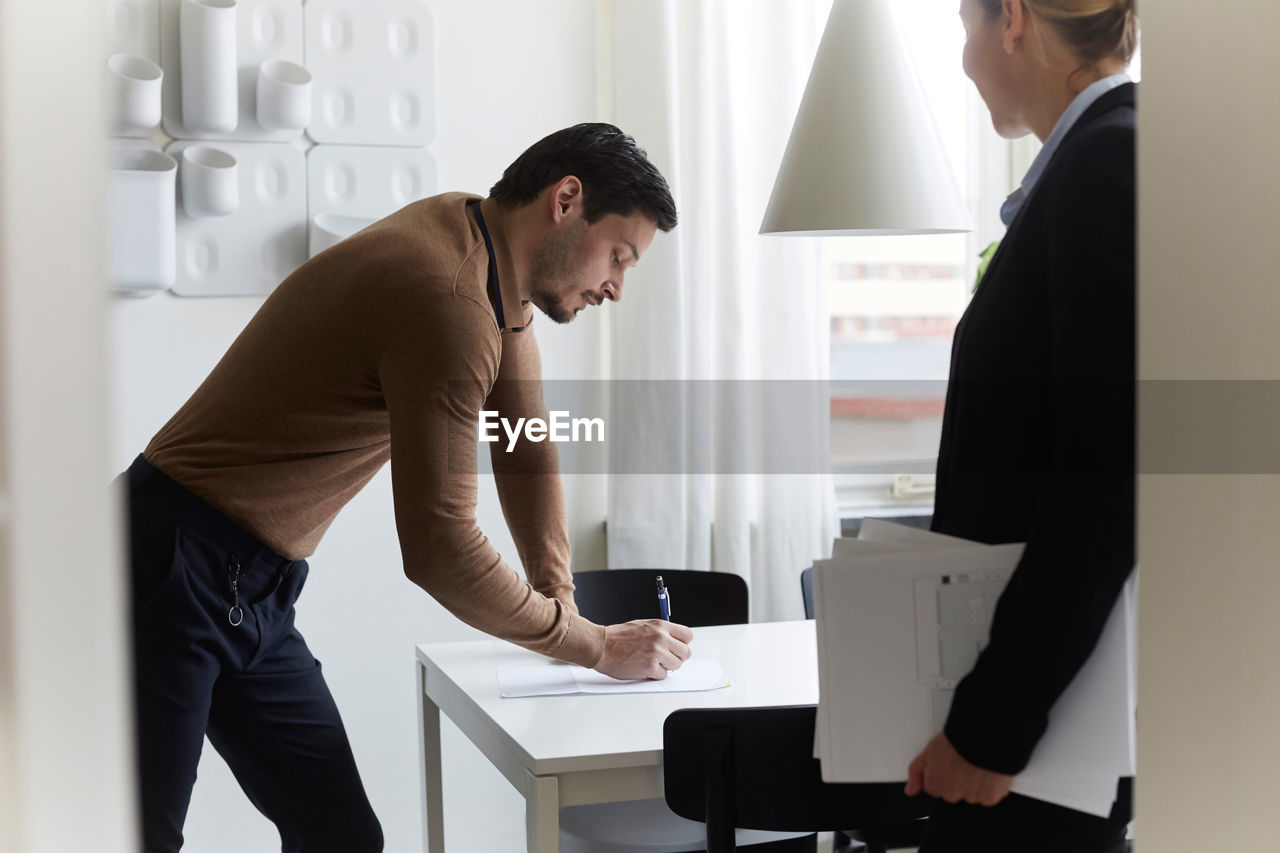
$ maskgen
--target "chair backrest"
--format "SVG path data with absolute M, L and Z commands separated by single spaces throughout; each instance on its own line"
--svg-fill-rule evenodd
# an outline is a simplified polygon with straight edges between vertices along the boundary
M 598 624 L 615 624 L 636 619 L 660 618 L 655 577 L 661 575 L 669 592 L 672 621 L 691 627 L 745 623 L 749 621 L 748 593 L 744 579 L 732 573 L 663 569 L 609 569 L 574 574 L 575 598 L 580 614 Z
M 927 815 L 934 801 L 925 796 L 906 798 L 902 782 L 875 784 L 842 784 L 822 782 L 819 763 L 813 756 L 816 705 L 779 707 L 677 710 L 668 716 L 664 725 L 664 762 L 665 796 L 669 807 L 679 816 L 707 823 L 707 853 L 734 850 L 734 828 L 797 831 L 868 829 L 882 833 L 887 827 Z
M 815 619 L 815 613 L 813 577 L 813 567 L 811 566 L 802 570 L 800 577 L 801 590 L 804 613 L 806 619 Z

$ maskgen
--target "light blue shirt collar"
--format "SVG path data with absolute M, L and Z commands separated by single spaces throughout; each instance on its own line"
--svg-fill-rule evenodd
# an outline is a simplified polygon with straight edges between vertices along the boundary
M 1028 170 L 1019 187 L 1006 200 L 1001 207 L 1000 216 L 1006 227 L 1010 224 L 1054 155 L 1062 140 L 1083 113 L 1104 94 L 1121 85 L 1132 82 L 1128 74 L 1120 73 L 1096 81 L 1078 94 L 1062 115 Z

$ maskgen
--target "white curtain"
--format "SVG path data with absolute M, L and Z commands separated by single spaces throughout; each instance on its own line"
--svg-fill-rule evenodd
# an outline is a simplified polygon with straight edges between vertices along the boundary
M 817 272 L 818 252 L 814 239 L 757 234 L 830 3 L 789 0 L 616 0 L 601 7 L 612 17 L 612 118 L 644 147 L 671 183 L 682 221 L 676 230 L 658 238 L 626 282 L 625 301 L 610 329 L 611 437 L 608 519 L 609 567 L 684 568 L 736 572 L 749 582 L 754 622 L 803 617 L 798 574 L 816 558 L 828 555 L 839 525 L 827 462 L 829 405 L 822 382 L 829 377 L 828 318 Z

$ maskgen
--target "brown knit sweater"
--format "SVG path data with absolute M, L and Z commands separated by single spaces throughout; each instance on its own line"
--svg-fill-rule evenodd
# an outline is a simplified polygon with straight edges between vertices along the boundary
M 573 602 L 565 508 L 561 481 L 556 471 L 554 443 L 520 441 L 512 453 L 496 442 L 491 453 L 502 508 L 530 582 L 525 584 L 485 539 L 475 521 L 478 410 L 498 410 L 504 418 L 547 417 L 541 399 L 539 352 L 531 326 L 532 307 L 519 299 L 508 243 L 500 229 L 491 224 L 507 328 L 500 331 L 487 290 L 489 261 L 482 235 L 465 202 L 474 196 L 452 193 L 415 202 L 306 262 L 279 285 L 196 392 L 152 440 L 143 454 L 150 462 L 289 559 L 309 556 L 340 509 L 391 459 L 396 520 L 406 575 L 460 618 L 487 633 L 567 661 L 592 667 L 604 651 L 604 629 L 577 615 Z

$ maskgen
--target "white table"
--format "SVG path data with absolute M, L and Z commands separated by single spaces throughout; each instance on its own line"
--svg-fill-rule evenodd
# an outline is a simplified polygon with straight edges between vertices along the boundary
M 662 726 L 669 713 L 680 708 L 817 704 L 818 688 L 814 622 L 802 621 L 696 628 L 693 655 L 718 660 L 731 681 L 729 688 L 695 693 L 560 696 L 508 699 L 500 698 L 495 668 L 508 665 L 559 665 L 542 656 L 498 640 L 420 645 L 416 648 L 426 807 L 427 851 L 444 852 L 440 719 L 442 710 L 526 799 L 527 849 L 532 853 L 558 853 L 559 809 L 563 806 L 662 797 Z

